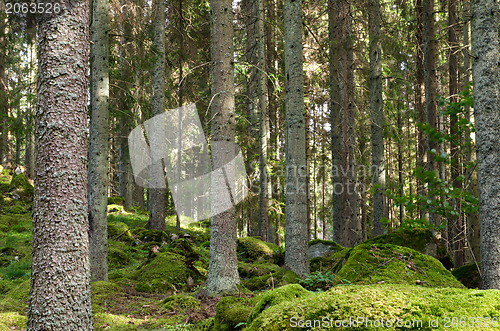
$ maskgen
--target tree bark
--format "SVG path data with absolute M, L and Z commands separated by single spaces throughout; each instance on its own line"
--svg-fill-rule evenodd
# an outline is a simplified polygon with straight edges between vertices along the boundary
M 268 213 L 269 189 L 268 185 L 269 181 L 269 177 L 267 164 L 269 133 L 269 120 L 267 76 L 267 65 L 265 47 L 264 12 L 264 0 L 256 0 L 256 10 L 257 18 L 256 22 L 257 52 L 257 60 L 258 74 L 257 72 L 259 102 L 258 106 L 259 110 L 259 169 L 260 179 L 259 202 L 259 226 L 261 239 L 264 241 L 269 241 L 268 234 L 269 229 L 268 220 Z
M 384 228 L 380 220 L 385 217 L 385 185 L 384 137 L 383 135 L 384 125 L 383 101 L 382 90 L 382 52 L 380 38 L 381 25 L 380 18 L 380 0 L 370 0 L 369 5 L 370 65 L 370 103 L 372 123 L 371 122 L 372 146 L 372 157 L 373 187 L 373 235 L 377 236 L 384 233 Z
M 234 77 L 233 13 L 231 0 L 211 0 L 210 4 L 211 14 L 211 52 L 212 70 L 211 74 L 212 84 L 211 90 L 212 94 L 212 103 L 211 107 L 212 119 L 212 147 L 213 169 L 222 167 L 235 158 L 234 145 L 235 140 Z M 235 207 L 232 208 L 212 217 L 211 224 L 210 256 L 208 276 L 206 282 L 206 291 L 208 296 L 217 296 L 236 293 L 240 282 L 237 266 L 236 243 L 237 228 L 235 218 Z M 212 199 L 212 210 L 217 210 L 217 200 Z M 220 184 L 212 180 L 212 189 Z
M 4 141 L 6 121 L 5 120 L 7 116 L 8 112 L 8 82 L 6 76 L 6 66 L 5 61 L 7 46 L 6 32 L 7 30 L 7 18 L 5 4 L 3 0 L 0 3 L 0 136 L 0 164 L 5 164 L 3 163 L 4 157 Z
M 154 0 L 153 5 L 155 17 L 154 20 L 154 47 L 155 51 L 154 60 L 154 69 L 153 86 L 154 90 L 153 99 L 153 116 L 161 114 L 165 111 L 165 2 L 161 0 Z M 165 230 L 165 188 L 150 188 L 148 201 L 150 214 L 147 229 Z M 152 177 L 159 177 L 165 178 L 163 162 L 159 162 L 151 167 L 151 171 Z
M 36 100 L 34 93 L 36 89 L 36 78 L 35 74 L 36 58 L 36 32 L 34 22 L 27 23 L 26 31 L 27 41 L 28 71 L 28 87 L 27 92 L 28 96 L 26 116 L 26 133 L 25 164 L 25 173 L 28 178 L 34 179 L 35 163 L 35 150 L 34 127 L 34 123 Z
M 284 268 L 294 271 L 299 277 L 304 277 L 309 274 L 309 261 L 307 257 L 307 233 L 306 170 L 306 157 L 304 97 L 302 26 L 302 0 L 285 0 L 284 4 L 285 72 L 286 81 L 285 98 L 286 120 L 286 210 L 285 257 Z
M 473 78 L 477 163 L 480 225 L 481 233 L 481 272 L 483 289 L 500 289 L 500 135 L 500 113 L 498 112 L 500 104 L 499 50 L 498 39 L 498 14 L 499 6 L 497 0 L 472 0 L 471 5 L 471 16 L 472 68 Z
M 426 120 L 429 124 L 431 129 L 438 131 L 437 120 L 437 85 L 436 62 L 436 51 L 435 26 L 434 11 L 435 5 L 434 0 L 423 0 L 423 27 L 424 59 L 424 73 L 425 95 L 425 106 Z M 436 176 L 439 176 L 438 169 L 438 164 L 435 160 L 434 154 L 439 153 L 439 147 L 437 142 L 433 140 L 428 136 L 427 139 L 427 171 L 436 171 Z M 435 225 L 439 225 L 439 216 L 431 212 L 429 214 L 429 222 Z M 436 197 L 431 197 L 432 201 Z
M 330 114 L 331 128 L 332 150 L 332 168 L 333 206 L 332 210 L 333 226 L 333 240 L 341 245 L 345 245 L 345 235 L 343 229 L 345 210 L 345 203 L 343 193 L 342 162 L 341 124 L 340 120 L 341 116 L 339 78 L 339 50 L 337 20 L 337 9 L 336 0 L 329 0 L 328 5 L 329 34 L 330 76 Z
M 93 0 L 92 18 L 91 71 L 91 107 L 89 161 L 88 173 L 89 225 L 89 237 L 91 272 L 91 281 L 108 280 L 108 264 L 107 260 L 108 252 L 107 217 L 108 156 L 109 105 L 109 40 L 108 36 L 109 26 L 109 2 L 105 0 Z
M 35 131 L 36 143 L 36 171 L 33 213 L 33 242 L 31 277 L 27 330 L 93 330 L 90 290 L 90 273 L 88 233 L 87 171 L 86 167 L 87 147 L 87 107 L 89 59 L 89 1 L 76 1 L 56 15 L 39 15 L 39 48 L 38 105 Z

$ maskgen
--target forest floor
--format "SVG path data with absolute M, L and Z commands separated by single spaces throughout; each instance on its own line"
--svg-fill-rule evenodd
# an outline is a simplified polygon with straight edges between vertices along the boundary
M 332 242 L 317 240 L 310 242 L 311 276 L 301 281 L 290 271 L 282 272 L 284 250 L 279 246 L 261 241 L 255 237 L 238 238 L 238 269 L 242 283 L 238 295 L 221 299 L 199 296 L 207 275 L 209 256 L 209 222 L 189 223 L 185 218 L 180 232 L 175 227 L 175 216 L 167 217 L 167 231 L 145 230 L 148 217 L 145 211 L 124 211 L 119 197 L 110 199 L 108 209 L 109 262 L 109 282 L 92 282 L 92 301 L 95 330 L 253 330 L 324 329 L 335 328 L 338 321 L 352 321 L 343 326 L 343 330 L 402 329 L 453 329 L 457 330 L 486 329 L 498 326 L 500 317 L 500 291 L 468 289 L 443 265 L 450 267 L 449 256 L 443 246 L 427 229 L 399 231 L 369 240 L 353 248 L 344 248 Z M 31 259 L 31 209 L 32 187 L 23 175 L 12 176 L 12 172 L 4 169 L 0 174 L 0 330 L 25 330 Z M 453 271 L 468 287 L 478 287 L 478 277 L 473 265 Z

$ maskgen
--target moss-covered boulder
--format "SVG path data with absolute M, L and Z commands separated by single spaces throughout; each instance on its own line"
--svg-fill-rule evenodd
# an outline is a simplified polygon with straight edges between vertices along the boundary
M 107 202 L 108 205 L 122 205 L 123 207 L 124 199 L 125 201 L 124 197 L 120 196 L 117 196 L 113 197 L 108 197 Z
M 247 320 L 254 306 L 256 299 L 250 298 L 228 296 L 222 298 L 218 303 L 216 307 L 216 314 L 213 327 L 213 330 L 219 331 L 242 330 L 246 325 Z
M 277 265 L 272 263 L 266 262 L 247 263 L 243 262 L 238 262 L 238 271 L 241 278 L 246 280 L 255 277 L 272 274 L 277 272 L 282 269 Z
M 284 271 L 281 267 L 280 270 L 271 274 L 266 274 L 259 276 L 253 277 L 247 280 L 243 280 L 242 283 L 243 286 L 251 291 L 256 291 L 261 290 L 272 289 L 290 284 L 298 284 L 300 280 L 300 277 L 292 271 L 288 270 Z
M 132 234 L 129 228 L 126 223 L 120 222 L 108 222 L 107 229 L 108 227 L 108 238 L 110 238 L 116 240 L 130 239 L 132 236 Z
M 308 242 L 308 250 L 307 254 L 309 259 L 320 257 L 324 257 L 333 253 L 339 251 L 344 248 L 333 241 L 324 240 L 316 239 Z
M 290 284 L 267 292 L 262 295 L 259 300 L 254 307 L 248 319 L 248 324 L 251 324 L 252 321 L 265 310 L 272 306 L 279 304 L 283 302 L 291 301 L 295 299 L 304 297 L 310 295 L 311 293 L 298 284 Z
M 421 253 L 410 248 L 388 244 L 360 244 L 352 249 L 343 267 L 337 273 L 336 284 L 361 284 L 365 285 L 381 283 L 400 284 L 416 284 L 424 286 L 437 287 L 450 287 L 463 288 L 463 285 L 457 281 L 450 271 L 446 270 L 440 262 L 432 257 Z
M 246 237 L 242 238 L 237 238 L 237 251 L 239 259 L 245 262 L 269 261 L 276 264 L 282 264 L 284 255 L 282 249 L 278 246 L 274 244 L 262 241 L 256 237 Z
M 476 288 L 476 289 L 480 288 L 481 279 L 479 271 L 477 264 L 472 264 L 466 265 L 453 270 L 452 273 L 456 278 L 459 281 L 468 288 Z
M 31 202 L 33 198 L 34 190 L 33 185 L 29 182 L 28 178 L 23 173 L 17 174 L 19 175 L 14 174 L 11 180 L 9 187 L 10 196 L 15 199 L 19 199 L 25 202 Z
M 430 229 L 414 228 L 416 229 L 400 229 L 393 232 L 372 238 L 364 242 L 364 244 L 390 244 L 407 247 L 411 248 L 419 252 L 433 257 L 439 260 L 443 265 L 443 266 L 449 270 L 453 267 L 452 259 L 446 248 L 444 241 L 435 237 Z
M 190 309 L 196 309 L 200 307 L 200 301 L 192 296 L 188 295 L 176 295 L 167 297 L 163 301 L 163 307 L 170 311 L 174 311 L 178 313 Z
M 130 255 L 125 252 L 119 248 L 110 246 L 108 250 L 108 263 L 113 266 L 121 267 L 122 266 L 128 265 L 131 261 Z
M 248 326 L 246 330 L 266 330 L 270 331 L 298 329 L 303 330 L 328 330 L 332 329 L 353 330 L 451 330 L 488 330 L 492 328 L 476 328 L 479 323 L 487 323 L 491 326 L 493 320 L 500 321 L 500 291 L 493 290 L 485 291 L 450 288 L 429 288 L 407 285 L 382 285 L 360 286 L 352 286 L 337 286 L 325 292 L 302 297 L 272 306 L 265 310 Z M 377 322 L 385 321 L 384 327 L 375 327 Z M 348 321 L 342 328 L 342 321 Z
M 170 241 L 170 236 L 167 232 L 159 230 L 141 229 L 137 231 L 134 231 L 134 234 L 142 241 L 147 243 L 148 242 L 155 242 L 159 243 L 168 242 Z
M 324 257 L 317 257 L 310 259 L 310 271 L 313 272 L 318 272 L 316 271 L 323 272 L 330 271 L 335 273 L 339 271 L 343 266 L 347 260 L 352 249 L 348 248 L 342 248 L 344 249 L 337 250 L 329 254 Z
M 187 287 L 188 279 L 190 277 L 196 282 L 201 278 L 185 265 L 186 260 L 185 257 L 171 252 L 166 252 L 164 253 L 160 253 L 148 263 L 144 265 L 138 270 L 136 275 L 137 285 L 137 290 L 141 292 L 158 293 L 169 293 Z

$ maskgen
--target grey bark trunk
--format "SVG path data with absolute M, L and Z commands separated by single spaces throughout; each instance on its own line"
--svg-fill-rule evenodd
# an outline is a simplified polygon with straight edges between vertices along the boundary
M 343 227 L 345 211 L 345 207 L 343 193 L 342 164 L 342 154 L 341 131 L 340 113 L 341 109 L 340 104 L 339 71 L 339 50 L 337 22 L 337 6 L 335 0 L 329 0 L 328 4 L 329 34 L 330 73 L 330 114 L 332 142 L 332 176 L 333 198 L 333 211 L 332 215 L 333 221 L 333 240 L 343 246 L 345 237 Z
M 154 89 L 153 102 L 153 115 L 157 115 L 162 114 L 165 110 L 165 2 L 160 0 L 153 0 L 153 6 L 155 15 L 154 30 L 154 47 L 155 51 L 154 60 L 154 70 L 153 85 Z M 150 215 L 149 220 L 147 225 L 148 229 L 165 230 L 165 189 L 161 188 L 150 188 L 148 199 Z M 165 177 L 163 163 L 161 162 L 157 166 L 151 167 L 152 177 L 160 176 Z
M 213 169 L 221 168 L 235 157 L 234 150 L 230 145 L 235 142 L 234 76 L 234 70 L 233 55 L 234 51 L 233 40 L 234 33 L 233 28 L 232 0 L 212 0 L 210 4 L 211 14 L 211 58 L 212 64 L 211 73 L 212 85 L 211 89 L 213 102 L 211 106 L 212 120 L 212 146 L 229 143 L 227 148 L 212 148 Z M 211 222 L 210 256 L 208 276 L 206 282 L 206 291 L 208 296 L 216 296 L 237 293 L 240 281 L 237 267 L 236 242 L 237 228 L 235 218 L 235 207 L 212 217 Z M 217 208 L 217 200 L 212 197 L 212 207 Z M 213 188 L 221 183 L 212 183 Z
M 3 150 L 4 150 L 5 122 L 5 118 L 8 112 L 8 81 L 6 77 L 5 59 L 6 55 L 7 45 L 6 33 L 7 27 L 7 18 L 5 4 L 3 1 L 0 4 L 1 15 L 0 18 L 0 117 L 0 162 L 3 166 L 4 155 Z
M 31 277 L 27 326 L 27 330 L 93 330 L 90 288 L 90 271 L 88 237 L 87 164 L 87 108 L 89 57 L 89 1 L 77 1 L 57 15 L 39 17 L 39 50 L 38 102 L 35 132 L 36 142 L 36 171 L 33 213 L 33 242 Z
M 285 71 L 286 87 L 285 98 L 286 120 L 286 208 L 285 259 L 284 268 L 294 271 L 299 277 L 304 277 L 309 274 L 309 261 L 307 257 L 307 234 L 306 171 L 306 158 L 304 104 L 303 52 L 302 35 L 302 0 L 285 0 L 284 5 Z
M 108 142 L 109 120 L 109 40 L 108 36 L 109 26 L 109 2 L 105 0 L 94 0 L 92 14 L 91 75 L 91 105 L 90 136 L 88 178 L 89 237 L 91 272 L 91 281 L 108 280 L 108 268 L 107 205 L 108 167 Z
M 256 0 L 257 19 L 256 23 L 257 51 L 257 66 L 259 69 L 257 76 L 258 80 L 259 110 L 259 167 L 260 179 L 259 202 L 259 228 L 262 241 L 269 241 L 268 230 L 269 232 L 268 217 L 268 213 L 269 189 L 268 185 L 269 181 L 269 175 L 267 169 L 267 153 L 269 137 L 268 89 L 267 84 L 267 65 L 265 47 L 264 14 L 264 0 Z
M 372 157 L 373 187 L 373 236 L 384 234 L 384 229 L 383 225 L 380 221 L 385 216 L 385 173 L 384 150 L 384 138 L 383 134 L 384 124 L 382 87 L 382 52 L 380 38 L 381 25 L 380 18 L 380 0 L 370 0 L 369 6 L 370 66 L 370 103 L 372 123 L 371 122 L 372 146 Z
M 426 120 L 432 129 L 438 131 L 437 120 L 437 86 L 436 63 L 436 49 L 435 28 L 434 9 L 435 5 L 434 0 L 423 0 L 423 22 L 424 64 L 425 99 L 425 106 Z M 439 153 L 439 147 L 437 142 L 432 140 L 427 136 L 427 170 L 432 171 L 436 171 L 436 176 L 439 176 L 438 171 L 438 164 L 435 160 L 434 154 Z M 429 214 L 429 222 L 435 225 L 439 225 L 439 217 L 431 211 Z
M 481 285 L 483 289 L 500 289 L 500 151 L 500 115 L 499 111 L 500 101 L 499 53 L 498 36 L 498 14 L 499 6 L 497 0 L 473 0 L 471 4 L 471 18 L 472 69 L 473 77 L 477 164 L 479 199 L 479 213 L 481 233 Z
M 36 88 L 36 77 L 35 73 L 36 63 L 36 29 L 32 26 L 28 26 L 26 31 L 28 48 L 27 54 L 29 63 L 28 64 L 28 96 L 31 98 L 28 100 L 27 109 L 26 124 L 27 128 L 26 135 L 25 164 L 25 173 L 30 179 L 34 179 L 35 161 L 35 156 L 34 121 L 36 101 L 34 95 Z

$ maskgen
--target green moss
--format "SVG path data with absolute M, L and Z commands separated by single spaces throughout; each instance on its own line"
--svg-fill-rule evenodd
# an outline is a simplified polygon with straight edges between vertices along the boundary
M 109 247 L 108 254 L 108 261 L 110 265 L 119 266 L 123 266 L 129 264 L 131 260 L 128 254 L 121 250 L 121 249 L 113 247 Z
M 191 243 L 187 240 L 182 238 L 183 239 L 178 239 L 169 244 L 170 250 L 174 253 L 181 255 L 192 261 L 196 261 L 199 257 L 198 253 L 195 251 Z
M 185 259 L 183 256 L 169 252 L 158 254 L 155 258 L 138 270 L 136 278 L 138 282 L 137 287 L 138 291 L 154 293 L 168 293 L 174 290 L 183 288 L 186 284 L 188 277 L 192 275 L 192 272 L 185 266 Z
M 108 197 L 107 205 L 123 205 L 125 198 L 121 196 L 117 196 L 113 197 Z
M 118 213 L 119 214 L 124 213 L 124 207 L 121 205 L 116 204 L 112 204 L 107 206 L 107 212 L 110 214 Z
M 337 274 L 336 284 L 376 284 L 382 282 L 394 284 L 416 284 L 418 279 L 423 286 L 442 287 L 450 287 L 463 288 L 463 285 L 458 282 L 449 271 L 445 269 L 439 261 L 433 258 L 406 247 L 387 244 L 362 244 L 353 248 L 345 264 Z
M 222 298 L 217 305 L 214 326 L 213 330 L 227 331 L 243 329 L 252 310 L 256 300 L 240 297 L 227 296 Z
M 94 327 L 96 330 L 119 331 L 130 331 L 137 330 L 139 325 L 141 325 L 144 321 L 141 319 L 126 316 L 110 314 L 111 313 L 94 313 Z
M 447 251 L 446 247 L 443 241 L 437 239 L 429 229 L 422 229 L 416 228 L 414 229 L 401 229 L 390 233 L 375 237 L 364 242 L 364 244 L 391 244 L 411 248 L 423 254 L 429 255 L 441 261 L 446 268 L 450 269 L 452 266 L 451 258 Z
M 283 257 L 283 252 L 280 247 L 274 244 L 262 241 L 255 237 L 245 237 L 243 238 L 238 238 L 237 243 L 237 252 L 240 259 L 246 262 L 269 261 L 278 264 L 282 261 Z
M 372 330 L 377 328 L 368 326 L 367 320 L 373 321 L 377 320 L 392 321 L 395 325 L 397 320 L 408 321 L 422 321 L 421 327 L 415 322 L 414 326 L 405 329 L 448 330 L 445 326 L 445 318 L 463 318 L 469 323 L 471 317 L 480 318 L 481 322 L 486 318 L 500 318 L 500 291 L 493 290 L 485 291 L 447 288 L 426 288 L 408 285 L 372 285 L 370 286 L 340 286 L 333 288 L 326 292 L 311 295 L 284 302 L 270 307 L 261 313 L 246 330 L 292 330 L 298 321 L 311 321 L 327 319 L 329 321 L 354 319 L 358 317 L 364 318 L 364 323 L 343 328 L 343 330 Z M 439 326 L 435 328 L 429 327 L 429 322 L 439 317 Z M 456 330 L 467 330 L 476 329 L 469 326 L 450 328 Z M 333 329 L 335 326 L 328 328 L 320 325 L 313 330 Z M 384 330 L 394 330 L 394 327 L 377 329 Z M 301 327 L 300 330 L 312 329 L 312 327 Z
M 0 313 L 0 329 L 5 330 L 11 330 L 24 329 L 26 326 L 27 321 L 27 317 L 19 314 L 20 313 L 14 312 L 10 312 L 6 313 Z
M 129 228 L 126 223 L 120 222 L 111 222 L 113 223 L 108 222 L 107 229 L 108 227 L 108 238 L 117 239 L 115 240 L 131 238 L 132 234 Z
M 33 185 L 30 183 L 24 173 L 17 175 L 14 174 L 11 180 L 9 187 L 9 191 L 14 198 L 14 194 L 16 194 L 20 197 L 22 201 L 27 202 L 31 202 L 33 197 L 34 191 Z
M 260 299 L 253 309 L 248 319 L 248 324 L 251 324 L 252 321 L 265 310 L 272 306 L 306 296 L 310 295 L 311 293 L 298 284 L 290 284 L 267 292 L 260 297 Z
M 189 309 L 196 309 L 200 307 L 200 300 L 188 295 L 173 295 L 175 296 L 170 296 L 164 299 L 163 304 L 164 308 L 168 310 L 173 310 L 177 312 L 182 311 Z
M 138 238 L 143 241 L 146 242 L 156 242 L 160 243 L 165 242 L 169 242 L 170 238 L 169 234 L 164 231 L 156 230 L 143 230 L 136 233 Z
M 339 271 L 343 266 L 349 256 L 351 249 L 349 248 L 344 248 L 333 253 L 325 257 L 317 257 L 310 260 L 310 268 L 311 272 L 321 271 L 322 272 L 327 271 L 331 271 L 335 273 Z
M 252 291 L 264 290 L 270 288 L 274 288 L 290 284 L 298 284 L 300 279 L 293 271 L 287 269 L 284 273 L 281 267 L 280 270 L 271 274 L 265 274 L 261 276 L 257 277 L 253 277 L 247 280 L 242 280 L 242 285 L 246 288 Z
M 238 271 L 241 278 L 245 279 L 249 279 L 253 277 L 257 277 L 268 274 L 272 274 L 281 270 L 281 269 L 278 265 L 267 262 L 260 262 L 252 263 L 238 262 Z
M 459 281 L 468 288 L 479 288 L 481 279 L 478 268 L 477 264 L 469 264 L 456 269 L 451 272 L 456 278 Z
M 340 245 L 333 241 L 327 240 L 315 239 L 308 242 L 308 246 L 311 246 L 315 244 L 322 243 L 323 245 L 332 246 L 337 250 L 343 249 L 345 247 L 340 246 Z
M 7 292 L 2 300 L 0 300 L 0 312 L 17 312 L 22 314 L 26 313 L 29 295 L 30 285 L 30 280 L 28 279 L 19 284 L 12 287 L 10 291 Z
M 110 303 L 117 294 L 121 292 L 121 290 L 119 286 L 111 282 L 100 281 L 96 281 L 91 283 L 92 305 L 93 312 L 105 312 Z

